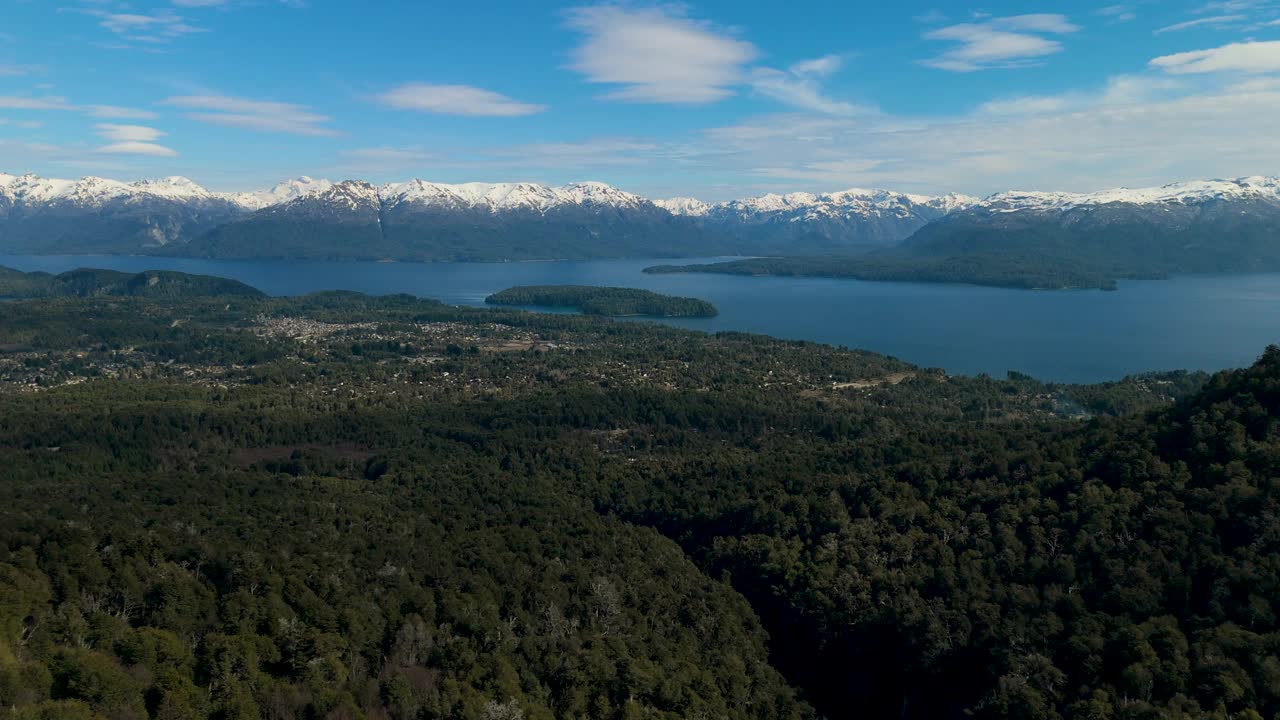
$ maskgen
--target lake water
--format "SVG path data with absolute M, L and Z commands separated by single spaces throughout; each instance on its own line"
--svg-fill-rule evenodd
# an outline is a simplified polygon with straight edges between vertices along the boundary
M 645 275 L 642 268 L 667 261 L 661 259 L 507 264 L 434 264 L 256 260 L 213 260 L 111 256 L 0 256 L 0 265 L 26 270 L 58 272 L 85 266 L 130 271 L 165 269 L 235 278 L 276 296 L 342 288 L 371 294 L 408 293 L 456 304 L 481 306 L 486 295 L 519 284 L 580 284 L 636 287 L 708 300 L 721 310 L 718 318 L 669 320 L 669 324 L 705 331 L 738 330 L 870 350 L 954 373 L 1003 375 L 1010 368 L 1053 382 L 1097 382 L 1149 370 L 1186 369 L 1216 370 L 1250 364 L 1268 344 L 1280 343 L 1280 274 L 1180 277 L 1167 281 L 1125 281 L 1118 292 L 1081 291 L 1063 292 L 1025 291 L 971 286 L 865 282 L 814 278 L 761 278 L 707 275 Z

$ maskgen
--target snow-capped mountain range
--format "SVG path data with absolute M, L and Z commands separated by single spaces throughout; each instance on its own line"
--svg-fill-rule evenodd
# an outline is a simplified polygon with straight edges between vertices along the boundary
M 315 248 L 316 256 L 407 257 L 423 259 L 473 259 L 654 256 L 667 252 L 686 255 L 738 254 L 839 253 L 896 245 L 928 226 L 935 236 L 939 228 L 961 223 L 1005 225 L 1019 218 L 1038 218 L 1037 222 L 1073 222 L 1085 212 L 1095 224 L 1113 221 L 1167 223 L 1172 216 L 1188 222 L 1222 212 L 1224 206 L 1280 208 L 1280 178 L 1263 177 L 1185 182 L 1154 188 L 1109 190 L 1095 193 L 1005 192 L 981 199 L 955 194 L 933 197 L 873 189 L 854 189 L 829 193 L 772 194 L 711 204 L 690 197 L 652 200 L 594 181 L 554 187 L 532 183 L 446 184 L 416 180 L 378 185 L 357 181 L 337 182 L 302 176 L 259 191 L 215 193 L 184 177 L 128 182 L 92 177 L 70 180 L 0 173 L 0 252 L 170 252 L 190 246 L 192 253 L 311 255 L 304 236 L 323 238 L 334 247 Z
M 1249 201 L 1280 202 L 1280 177 L 1251 176 L 1232 180 L 1211 180 L 1182 182 L 1149 188 L 1121 188 L 1089 193 L 1039 192 L 1005 192 L 996 194 L 972 205 L 995 212 L 1009 212 L 1030 211 L 1037 212 L 1064 211 L 1078 208 L 1113 205 L 1152 206 L 1178 206 L 1197 205 L 1212 202 Z
M 771 194 L 711 204 L 689 197 L 650 200 L 596 181 L 553 187 L 529 182 L 444 184 L 415 179 L 406 182 L 372 185 L 381 201 L 396 204 L 411 202 L 451 209 L 484 209 L 494 212 L 514 210 L 546 210 L 571 204 L 636 208 L 648 203 L 678 216 L 747 219 L 783 215 L 793 222 L 851 216 L 903 215 L 918 207 L 945 214 L 978 206 L 1004 212 L 1064 210 L 1082 206 L 1115 204 L 1154 205 L 1252 199 L 1280 200 L 1280 177 L 1253 176 L 1230 180 L 1189 181 L 1148 188 L 1119 188 L 1089 193 L 1006 191 L 981 199 L 955 193 L 935 197 L 872 189 L 853 189 L 828 193 Z M 194 202 L 223 200 L 252 212 L 330 190 L 337 183 L 305 176 L 285 181 L 269 189 L 233 192 L 211 192 L 188 178 L 178 176 L 127 182 L 91 176 L 73 180 L 0 173 L 0 202 L 29 205 L 67 202 L 96 207 L 123 198 Z

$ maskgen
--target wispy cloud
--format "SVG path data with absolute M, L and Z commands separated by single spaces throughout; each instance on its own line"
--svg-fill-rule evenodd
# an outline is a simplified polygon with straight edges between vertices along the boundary
M 155 143 L 166 134 L 154 128 L 134 125 L 106 124 L 99 124 L 95 126 L 97 134 L 111 143 L 98 149 L 97 152 L 106 154 L 137 155 L 156 157 L 174 157 L 179 154 L 172 149 Z
M 1237 24 L 1248 19 L 1246 15 L 1232 14 L 1206 17 L 1178 23 L 1156 29 L 1153 34 L 1161 34 L 1202 27 L 1224 27 Z
M 211 124 L 268 132 L 276 132 L 310 136 L 338 136 L 336 131 L 322 125 L 332 118 L 317 113 L 304 106 L 282 102 L 250 99 L 213 94 L 170 97 L 162 102 L 167 105 L 187 110 L 186 118 Z
M 32 65 L 8 64 L 0 64 L 0 77 L 13 77 L 29 75 L 40 70 L 40 66 Z
M 150 14 L 127 12 L 110 12 L 92 8 L 82 10 L 86 14 L 98 18 L 100 26 L 128 41 L 146 44 L 166 44 L 181 36 L 205 31 L 204 29 L 190 24 L 181 16 L 169 10 L 160 10 Z
M 146 110 L 110 105 L 76 105 L 65 97 L 57 96 L 0 96 L 0 109 L 40 111 L 66 111 L 81 112 L 90 117 L 101 119 L 122 119 L 145 120 L 155 119 L 157 114 Z
M 24 96 L 0 96 L 0 109 L 25 110 L 50 110 L 69 111 L 78 109 L 73 105 L 66 98 L 55 96 L 32 97 Z
M 1098 16 L 1107 18 L 1113 22 L 1128 22 L 1137 19 L 1137 14 L 1135 6 L 1130 4 L 1117 4 L 1104 7 L 1095 11 L 1094 14 Z
M 347 150 L 340 153 L 343 157 L 354 160 L 385 162 L 415 162 L 427 159 L 430 155 L 421 148 L 405 148 L 380 147 L 376 148 L 364 148 Z
M 1280 113 L 1280 78 L 1258 77 L 1239 83 L 1204 83 L 1192 78 L 1143 75 L 1115 78 L 1094 92 L 1004 100 L 986 104 L 973 112 L 942 117 L 875 115 L 854 119 L 797 115 L 768 116 L 707 132 L 699 146 L 700 160 L 724 177 L 756 177 L 770 189 L 829 190 L 841 187 L 885 187 L 925 193 L 960 191 L 979 194 L 1012 188 L 1086 190 L 1123 185 L 1145 185 L 1197 177 L 1230 177 L 1264 172 L 1280 161 L 1280 137 L 1269 130 Z
M 89 105 L 82 108 L 89 116 L 102 119 L 117 119 L 150 120 L 159 117 L 156 113 L 147 110 L 111 105 Z
M 1280 41 L 1234 43 L 1215 48 L 1174 54 L 1155 58 L 1150 62 L 1151 66 L 1173 74 L 1198 74 L 1227 72 L 1260 73 L 1280 72 Z
M 1027 67 L 1041 62 L 1045 57 L 1060 52 L 1063 48 L 1061 43 L 1044 36 L 1073 33 L 1079 29 L 1064 16 L 1055 14 L 1032 14 L 991 19 L 978 23 L 967 23 L 949 26 L 926 33 L 925 39 L 954 42 L 957 46 L 939 55 L 922 62 L 926 65 L 953 72 L 971 72 L 989 69 Z
M 545 110 L 546 106 L 521 102 L 501 94 L 473 86 L 409 83 L 384 92 L 375 98 L 376 102 L 389 108 L 439 114 L 478 117 L 512 117 L 536 114 Z
M 838 71 L 843 66 L 843 58 L 837 55 L 828 55 L 822 57 L 797 63 L 784 71 L 763 67 L 753 69 L 751 77 L 751 86 L 756 92 L 788 105 L 815 112 L 832 115 L 852 115 L 863 110 L 852 103 L 831 99 L 823 94 L 820 81 Z
M 760 54 L 754 46 L 708 24 L 691 18 L 680 8 L 673 6 L 644 8 L 616 5 L 599 5 L 568 10 L 567 25 L 584 36 L 583 41 L 572 52 L 571 69 L 581 74 L 590 82 L 620 86 L 604 96 L 609 99 L 631 102 L 685 104 L 705 104 L 726 98 L 733 93 L 732 87 L 743 83 L 747 76 L 746 66 Z
M 345 150 L 339 153 L 341 160 L 333 170 L 360 174 L 371 173 L 386 173 L 418 168 L 433 158 L 432 154 L 419 147 L 374 147 Z

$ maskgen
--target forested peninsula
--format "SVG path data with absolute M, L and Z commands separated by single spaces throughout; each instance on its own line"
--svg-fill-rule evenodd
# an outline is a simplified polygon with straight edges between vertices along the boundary
M 715 317 L 719 312 L 711 303 L 698 299 L 666 295 L 642 289 L 575 285 L 513 287 L 487 297 L 485 302 L 492 305 L 533 306 L 577 309 L 586 314 L 613 317 L 641 316 L 666 318 L 687 317 Z
M 1066 259 L 1010 255 L 966 255 L 943 257 L 922 257 L 886 254 L 857 256 L 752 258 L 714 263 L 682 265 L 662 265 L 647 267 L 644 272 L 652 274 L 701 273 L 733 275 L 799 277 L 822 277 L 854 280 L 969 284 L 1022 289 L 1053 290 L 1074 290 L 1085 289 L 1116 290 L 1117 279 L 1133 275 L 1106 271 L 1087 263 Z

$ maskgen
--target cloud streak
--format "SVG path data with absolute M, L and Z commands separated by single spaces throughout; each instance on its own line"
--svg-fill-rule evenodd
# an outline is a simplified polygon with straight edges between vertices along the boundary
M 1069 22 L 1065 16 L 1054 14 L 1031 14 L 990 19 L 984 22 L 953 25 L 925 33 L 924 37 L 930 40 L 949 41 L 955 44 L 953 48 L 922 63 L 928 66 L 953 72 L 973 72 L 983 70 L 1028 67 L 1042 62 L 1044 58 L 1062 51 L 1062 43 L 1044 36 L 1074 33 L 1080 28 Z
M 151 14 L 128 12 L 111 12 L 94 9 L 83 9 L 84 13 L 99 19 L 100 26 L 128 41 L 145 44 L 157 45 L 170 43 L 177 38 L 188 34 L 206 32 L 203 28 L 191 25 L 181 16 L 169 10 L 160 10 Z
M 546 106 L 521 102 L 501 94 L 473 86 L 409 83 L 384 92 L 375 98 L 376 103 L 388 108 L 438 114 L 472 117 L 516 117 L 536 114 L 546 110 Z
M 68 111 L 77 110 L 75 106 L 71 105 L 65 97 L 51 96 L 38 97 L 18 96 L 0 96 L 0 109 L 19 110 L 47 110 Z
M 304 106 L 282 102 L 250 99 L 214 94 L 171 97 L 164 100 L 164 104 L 188 111 L 185 116 L 189 119 L 210 124 L 266 132 L 275 132 L 309 136 L 335 136 L 340 133 L 323 125 L 332 119 L 328 116 L 316 113 Z
M 1217 28 L 1229 26 L 1247 20 L 1248 16 L 1237 14 L 1206 17 L 1174 24 L 1156 29 L 1153 34 L 1159 35 L 1171 32 L 1176 32 L 1201 27 L 1213 27 Z
M 1179 53 L 1155 58 L 1150 62 L 1150 66 L 1172 74 L 1198 74 L 1232 72 L 1249 73 L 1263 73 L 1280 72 L 1280 41 L 1234 43 L 1215 48 Z

